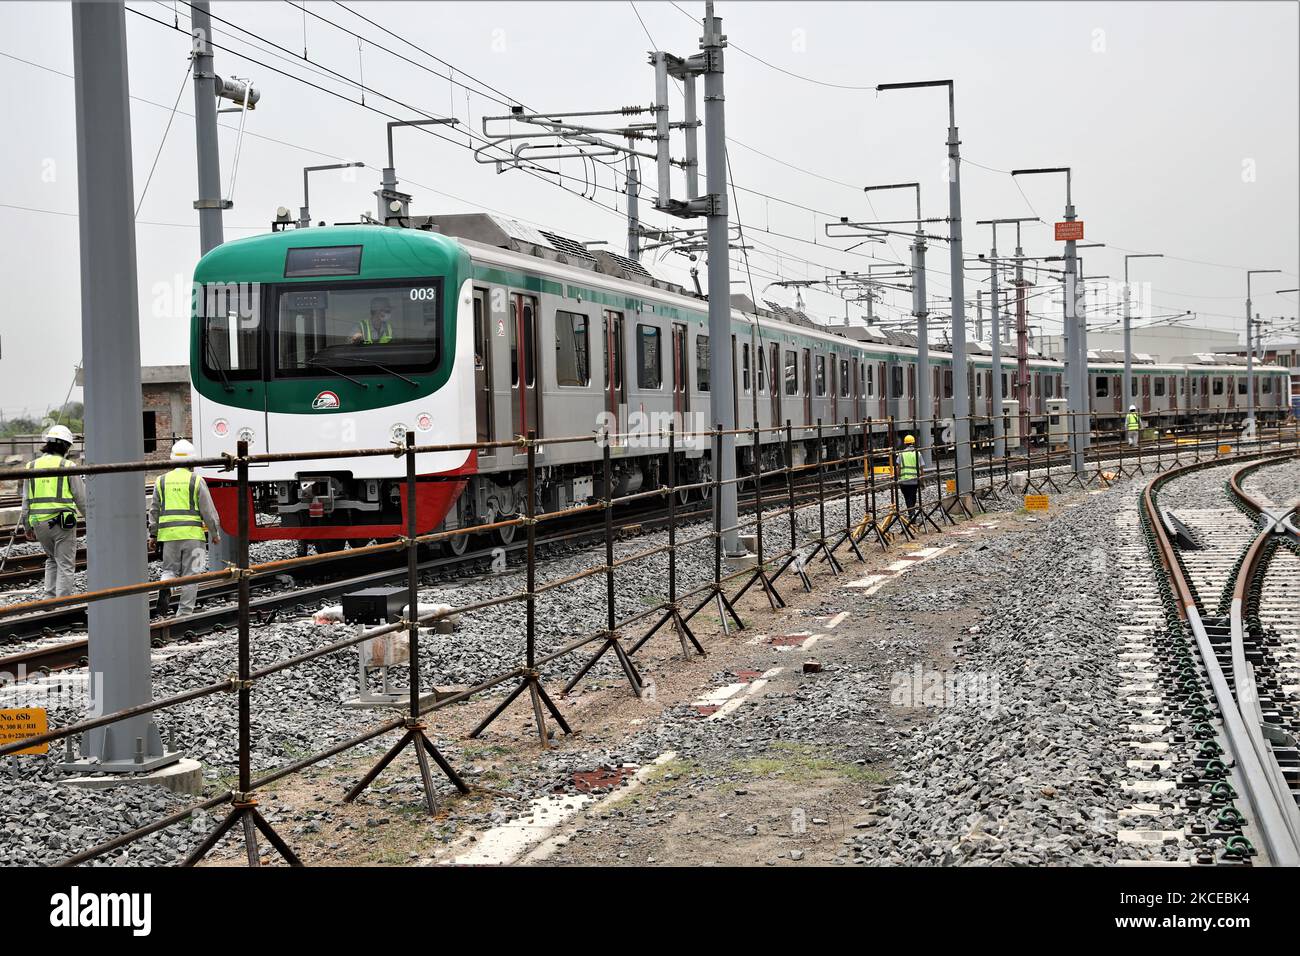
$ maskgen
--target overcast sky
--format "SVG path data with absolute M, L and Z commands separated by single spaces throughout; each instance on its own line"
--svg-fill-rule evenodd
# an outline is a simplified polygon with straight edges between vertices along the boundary
M 1108 244 L 1084 253 L 1089 274 L 1122 277 L 1124 252 L 1164 252 L 1166 259 L 1133 262 L 1133 277 L 1150 283 L 1150 311 L 1157 316 L 1192 310 L 1198 324 L 1242 331 L 1246 268 L 1285 270 L 1254 279 L 1256 307 L 1266 317 L 1297 314 L 1297 296 L 1271 290 L 1300 286 L 1297 7 L 1294 3 L 718 3 L 731 46 L 726 58 L 726 129 L 750 271 L 736 252 L 733 289 L 791 303 L 790 291 L 766 287 L 777 278 L 816 278 L 906 253 L 903 244 L 841 252 L 850 242 L 825 238 L 827 219 L 904 219 L 914 208 L 908 192 L 862 195 L 862 185 L 920 180 L 926 216 L 947 216 L 945 169 L 946 103 L 939 89 L 875 93 L 875 83 L 954 78 L 963 157 L 962 186 L 967 256 L 988 250 L 989 230 L 976 219 L 1041 215 L 1023 234 L 1027 256 L 1059 255 L 1049 224 L 1063 212 L 1064 184 L 1059 177 L 1010 178 L 1011 168 L 1069 165 L 1087 240 Z M 353 175 L 313 174 L 312 218 L 348 222 L 373 209 L 388 116 L 454 115 L 478 133 L 482 116 L 508 112 L 503 100 L 550 112 L 604 109 L 653 102 L 653 77 L 645 52 L 657 47 L 684 56 L 698 52 L 700 3 L 346 3 L 395 35 L 382 32 L 336 4 L 214 2 L 216 43 L 262 62 L 216 50 L 217 73 L 252 77 L 264 98 L 248 120 L 226 225 L 227 239 L 265 232 L 277 206 L 299 207 L 303 166 L 346 159 L 368 163 Z M 5 147 L 0 152 L 0 250 L 6 289 L 0 374 L 0 404 L 8 417 L 62 403 L 81 355 L 75 123 L 71 18 L 67 3 L 6 3 L 0 6 L 0 81 L 5 87 Z M 127 15 L 135 196 L 139 201 L 156 155 L 159 159 L 137 218 L 142 363 L 179 364 L 187 360 L 186 290 L 198 253 L 192 86 L 182 84 L 190 50 L 187 3 L 132 2 Z M 397 132 L 397 173 L 417 213 L 464 212 L 486 208 L 623 251 L 625 239 L 620 171 L 600 166 L 593 202 L 530 175 L 476 164 L 462 133 L 447 142 L 412 128 Z M 929 260 L 931 304 L 948 293 L 947 248 L 936 244 Z M 237 116 L 225 114 L 221 133 L 223 193 L 229 193 Z M 812 289 L 806 308 L 822 316 L 844 316 L 842 300 Z M 650 268 L 689 287 L 688 262 L 670 254 Z M 583 167 L 573 159 L 560 168 L 574 193 L 583 192 Z M 879 311 L 888 318 L 908 309 L 904 296 L 891 293 Z M 966 294 L 972 299 L 986 268 L 968 272 Z M 1059 311 L 1039 300 L 1049 333 Z M 180 109 L 163 138 L 178 92 Z M 356 79 L 369 88 L 361 107 Z

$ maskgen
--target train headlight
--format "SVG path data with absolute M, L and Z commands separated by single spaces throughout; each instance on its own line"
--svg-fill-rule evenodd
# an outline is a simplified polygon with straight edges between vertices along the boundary
M 404 444 L 406 435 L 409 430 L 408 426 L 400 422 L 392 425 L 390 429 L 390 435 L 393 443 Z
M 252 444 L 255 434 L 254 430 L 250 427 L 242 427 L 237 433 L 237 440 Z

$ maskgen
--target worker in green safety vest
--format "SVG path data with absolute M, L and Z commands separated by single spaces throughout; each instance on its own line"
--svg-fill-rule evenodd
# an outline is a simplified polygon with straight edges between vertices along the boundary
M 79 517 L 87 512 L 82 476 L 58 474 L 60 470 L 69 466 L 66 456 L 73 442 L 71 431 L 63 425 L 54 425 L 45 432 L 41 455 L 25 466 L 34 476 L 23 481 L 23 494 L 18 525 L 28 542 L 39 542 L 46 555 L 44 589 L 46 597 L 61 597 L 73 593 L 75 580 L 76 532 Z
M 1141 427 L 1141 419 L 1134 404 L 1130 404 L 1126 419 L 1127 440 L 1129 445 L 1133 446 L 1137 445 Z
M 903 494 L 908 511 L 908 522 L 915 523 L 919 516 L 918 502 L 921 478 L 924 466 L 924 462 L 920 452 L 915 448 L 915 437 L 909 433 L 903 439 L 904 447 L 898 454 L 898 485 Z
M 358 324 L 351 338 L 352 344 L 386 344 L 392 341 L 393 332 L 389 317 L 392 311 L 389 299 L 384 296 L 376 296 L 371 300 L 369 317 Z
M 149 538 L 162 546 L 162 570 L 159 579 L 166 581 L 176 577 L 200 574 L 206 569 L 206 548 L 207 532 L 211 532 L 213 544 L 220 542 L 219 519 L 205 481 L 184 465 L 195 456 L 195 448 L 189 441 L 181 439 L 174 442 L 170 458 L 178 466 L 156 479 L 148 516 Z M 181 588 L 177 616 L 191 614 L 195 608 L 198 584 L 189 584 Z M 160 615 L 168 615 L 170 608 L 170 587 L 159 590 L 157 606 Z

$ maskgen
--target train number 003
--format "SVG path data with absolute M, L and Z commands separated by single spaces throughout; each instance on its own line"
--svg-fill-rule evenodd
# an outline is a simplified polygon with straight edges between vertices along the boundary
M 433 300 L 436 296 L 436 290 L 433 288 L 412 288 L 410 291 L 410 299 L 414 301 L 427 300 Z

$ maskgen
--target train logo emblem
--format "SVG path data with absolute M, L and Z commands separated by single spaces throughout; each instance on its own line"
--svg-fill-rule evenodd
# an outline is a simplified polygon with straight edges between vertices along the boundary
M 338 396 L 335 392 L 328 390 L 324 390 L 319 393 L 312 402 L 312 408 L 315 410 L 330 409 L 336 409 L 340 407 L 340 401 Z
M 428 413 L 420 413 L 416 419 L 416 428 L 422 432 L 427 432 L 433 429 L 433 421 L 432 416 Z

